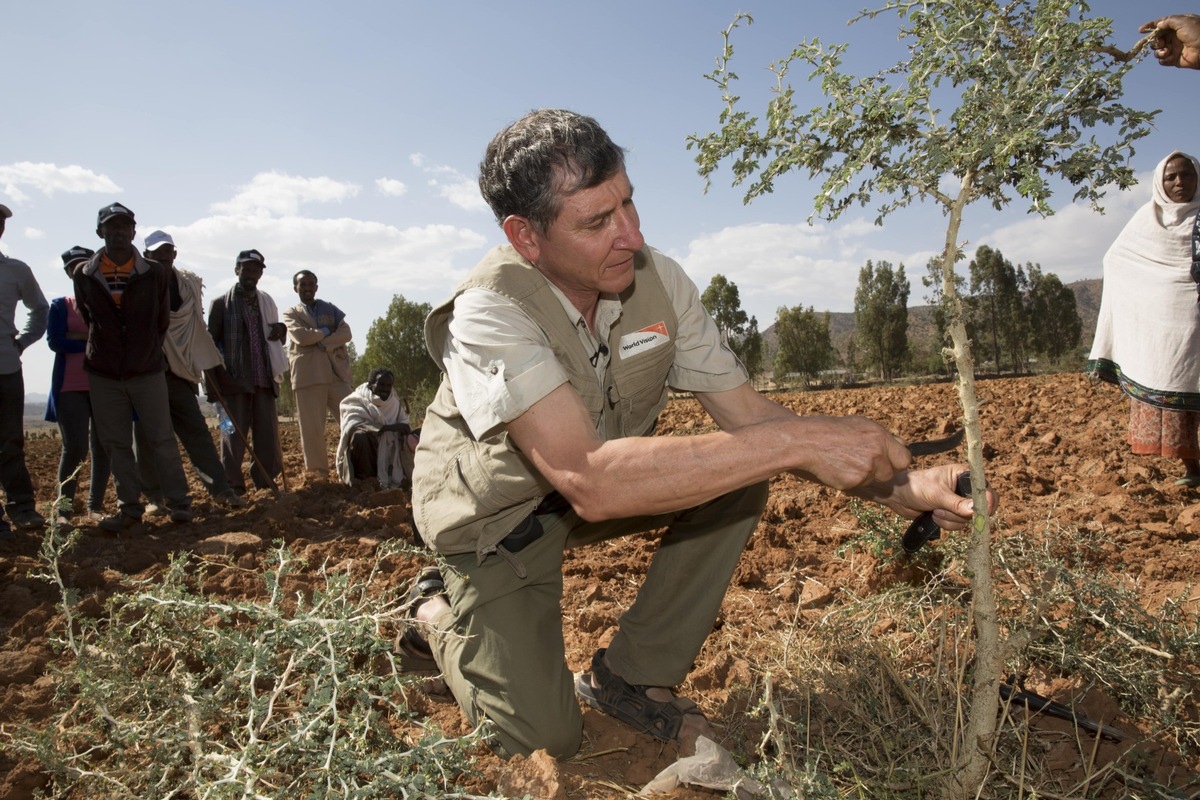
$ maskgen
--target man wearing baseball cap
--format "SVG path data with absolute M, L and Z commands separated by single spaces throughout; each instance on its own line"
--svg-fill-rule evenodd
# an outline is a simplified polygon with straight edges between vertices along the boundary
M 166 378 L 172 428 L 198 476 L 215 501 L 231 507 L 243 507 L 246 502 L 232 490 L 227 480 L 210 431 L 198 404 L 198 385 L 203 379 L 204 371 L 223 362 L 207 330 L 202 297 L 203 284 L 200 276 L 175 266 L 177 251 L 172 236 L 161 230 L 156 230 L 145 237 L 144 259 L 159 265 L 168 272 L 170 299 L 170 323 L 164 343 L 167 365 Z M 151 502 L 146 512 L 149 517 L 167 513 L 153 458 L 141 457 L 147 446 L 141 424 L 136 424 L 135 435 L 139 467 L 145 493 Z
M 28 265 L 21 261 L 6 257 L 0 252 L 0 481 L 5 493 L 5 509 L 11 522 L 21 529 L 35 529 L 44 525 L 45 519 L 36 511 L 33 485 L 25 462 L 23 420 L 25 395 L 21 359 L 22 351 L 45 335 L 49 306 Z M 23 330 L 19 332 L 15 324 L 16 305 L 19 301 L 27 308 L 27 319 Z M 8 206 L 0 204 L 0 238 L 12 213 Z M 0 516 L 0 539 L 12 537 L 8 522 Z
M 279 321 L 277 306 L 270 296 L 256 287 L 265 267 L 265 259 L 257 249 L 241 250 L 234 263 L 238 280 L 227 293 L 214 299 L 208 315 L 208 330 L 224 359 L 224 364 L 207 372 L 208 400 L 221 403 L 236 426 L 232 433 L 222 432 L 221 457 L 229 484 L 240 494 L 246 490 L 242 464 L 249 437 L 253 439 L 251 477 L 257 488 L 275 488 L 274 479 L 282 470 L 276 403 L 280 382 L 287 365 L 282 346 L 287 333 L 286 325 Z
M 133 449 L 132 421 L 135 415 L 146 437 L 173 522 L 188 522 L 192 518 L 190 493 L 170 421 L 163 344 L 170 320 L 169 280 L 166 270 L 144 259 L 133 245 L 136 228 L 134 213 L 120 203 L 113 203 L 98 211 L 97 234 L 106 243 L 73 278 L 79 310 L 89 328 L 84 368 L 88 373 L 94 418 L 104 450 L 108 453 L 120 507 L 119 513 L 98 523 L 102 529 L 116 532 L 140 529 L 144 509 L 141 480 Z

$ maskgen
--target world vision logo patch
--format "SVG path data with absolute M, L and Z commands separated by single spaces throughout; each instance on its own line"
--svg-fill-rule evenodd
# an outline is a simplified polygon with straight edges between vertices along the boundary
M 621 359 L 625 359 L 636 355 L 641 352 L 648 351 L 668 342 L 670 338 L 665 322 L 660 321 L 634 332 L 623 335 L 618 344 Z

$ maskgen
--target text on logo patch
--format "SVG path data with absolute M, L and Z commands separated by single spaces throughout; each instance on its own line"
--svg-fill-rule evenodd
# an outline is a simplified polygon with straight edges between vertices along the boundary
M 618 343 L 621 358 L 627 358 L 644 351 L 650 350 L 669 341 L 669 335 L 665 322 L 661 321 L 636 331 L 623 335 Z

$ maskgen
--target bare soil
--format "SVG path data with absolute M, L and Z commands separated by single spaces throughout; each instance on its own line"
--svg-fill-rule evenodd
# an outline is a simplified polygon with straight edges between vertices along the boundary
M 1186 595 L 1195 580 L 1200 529 L 1200 494 L 1174 484 L 1182 466 L 1161 458 L 1133 456 L 1125 443 L 1128 404 L 1113 387 L 1093 384 L 1080 375 L 991 379 L 980 384 L 989 482 L 1003 497 L 996 523 L 1000 536 L 1041 536 L 1049 524 L 1105 534 L 1097 568 L 1122 575 L 1152 610 L 1183 594 L 1188 611 L 1197 611 L 1198 595 Z M 69 581 L 86 597 L 100 600 L 140 579 L 154 579 L 175 550 L 193 550 L 220 533 L 251 532 L 268 545 L 228 557 L 228 568 L 209 571 L 204 588 L 217 595 L 240 596 L 258 592 L 257 570 L 272 539 L 283 539 L 312 565 L 370 558 L 381 539 L 412 536 L 407 500 L 402 493 L 362 491 L 303 475 L 296 428 L 286 423 L 281 427 L 289 489 L 277 497 L 268 492 L 252 493 L 249 507 L 232 512 L 213 505 L 195 482 L 196 520 L 186 525 L 157 522 L 142 536 L 106 534 L 80 520 L 85 535 L 65 566 Z M 734 691 L 750 683 L 755 649 L 776 626 L 794 622 L 793 612 L 806 586 L 828 587 L 828 605 L 872 593 L 896 577 L 863 553 L 838 555 L 838 546 L 857 534 L 858 524 L 844 495 L 788 477 L 775 478 L 767 511 L 740 564 L 716 627 L 682 691 L 699 703 L 720 731 L 737 731 L 745 694 Z M 52 724 L 56 710 L 48 667 L 58 656 L 50 644 L 60 599 L 51 587 L 27 576 L 38 560 L 39 534 L 21 533 L 15 542 L 0 543 L 0 723 L 30 722 Z M 507 763 L 481 752 L 485 781 L 473 789 L 539 797 L 615 798 L 642 785 L 675 759 L 677 752 L 592 710 L 585 710 L 585 751 L 571 762 L 559 763 L 542 755 Z M 645 535 L 567 553 L 564 625 L 569 667 L 584 670 L 595 648 L 605 645 L 653 553 L 654 540 Z M 863 415 L 876 419 L 907 441 L 935 438 L 957 427 L 960 412 L 950 383 L 776 395 L 800 414 Z M 48 781 L 35 762 L 0 753 L 0 798 L 26 798 Z M 50 502 L 59 453 L 57 438 L 29 438 L 26 457 L 42 502 Z M 693 400 L 672 401 L 660 420 L 660 435 L 688 435 L 708 430 L 711 423 Z M 1100 692 L 1081 698 L 1088 715 L 1119 720 L 1128 730 L 1149 727 L 1122 716 Z M 431 699 L 426 713 L 449 732 L 466 732 L 456 705 Z M 412 571 L 391 576 L 381 590 L 404 590 Z M 673 798 L 709 798 L 717 795 L 700 789 L 679 789 Z M 1194 772 L 1197 763 L 1170 757 L 1175 768 Z M 1130 745 L 1104 744 L 1103 759 Z

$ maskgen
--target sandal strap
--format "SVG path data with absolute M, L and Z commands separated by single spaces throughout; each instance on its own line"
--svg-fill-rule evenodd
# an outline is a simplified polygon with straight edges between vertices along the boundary
M 646 695 L 647 689 L 655 687 L 630 684 L 609 670 L 603 659 L 606 649 L 596 650 L 592 660 L 591 675 L 598 686 L 592 687 L 587 675 L 581 677 L 578 687 L 582 699 L 589 704 L 642 732 L 664 741 L 676 741 L 686 714 L 703 714 L 695 703 L 685 698 L 676 696 L 669 701 L 656 701 Z
M 426 567 L 419 573 L 408 594 L 408 600 L 410 604 L 410 613 L 414 613 L 424 600 L 445 593 L 445 584 L 439 570 L 435 567 Z
M 405 615 L 406 623 L 395 643 L 395 647 L 410 661 L 411 668 L 417 670 L 438 669 L 429 644 L 416 627 L 415 618 L 417 610 L 421 605 L 436 596 L 445 594 L 445 583 L 437 567 L 426 567 L 418 574 L 407 595 L 408 603 Z

